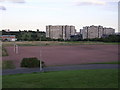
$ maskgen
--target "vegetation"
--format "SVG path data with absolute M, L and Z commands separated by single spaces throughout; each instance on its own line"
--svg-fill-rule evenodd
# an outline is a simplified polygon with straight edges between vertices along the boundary
M 65 40 L 58 38 L 60 39 L 54 39 L 48 38 L 46 37 L 46 33 L 44 32 L 39 31 L 39 29 L 36 30 L 38 31 L 34 31 L 28 30 L 30 31 L 25 30 L 23 31 L 19 30 L 18 32 L 12 32 L 14 31 L 10 32 L 7 32 L 3 30 L 2 29 L 2 34 L 5 35 L 16 35 L 17 40 L 20 41 L 92 41 L 107 42 L 120 42 L 120 35 L 119 34 L 117 35 L 113 34 L 115 35 L 103 35 L 102 38 L 98 38 L 88 39 L 82 39 L 82 34 L 75 35 L 71 35 L 71 39 L 69 40 Z
M 82 34 L 78 34 L 80 35 L 71 35 L 71 36 L 70 39 L 71 37 L 70 41 L 82 41 Z
M 93 41 L 106 42 L 120 42 L 120 35 L 108 35 L 107 37 L 107 35 L 101 38 L 97 38 L 89 39 L 85 39 L 82 41 Z
M 118 70 L 116 69 L 97 69 L 95 70 L 81 70 L 67 71 L 63 71 L 47 72 L 40 73 L 24 74 L 8 75 L 4 75 L 3 78 L 3 84 L 2 82 L 3 88 L 118 88 Z
M 42 46 L 55 45 L 63 45 L 65 42 L 51 41 L 19 41 L 21 42 L 17 41 L 15 43 L 19 46 Z M 9 46 L 13 46 L 14 44 L 14 42 L 3 42 L 3 45 L 4 47 Z
M 5 47 L 2 47 L 2 56 L 8 56 L 7 49 L 6 51 Z
M 95 41 L 97 42 L 91 41 L 67 41 L 63 42 L 59 41 L 60 42 L 56 41 L 21 41 L 23 42 L 16 41 L 15 43 L 19 46 L 50 46 L 63 45 L 107 45 L 111 44 L 114 45 L 112 44 L 116 45 L 120 44 L 120 43 L 114 42 L 108 42 L 110 43 L 106 42 L 99 42 Z M 3 42 L 3 45 L 4 47 L 9 46 L 13 46 L 14 44 L 14 42 Z
M 8 60 L 6 61 L 2 61 L 2 68 L 5 69 L 14 69 L 15 67 L 15 66 L 12 60 Z
M 37 32 L 35 31 L 30 31 L 32 30 L 26 31 L 27 30 L 21 31 L 20 30 L 17 32 L 7 32 L 3 30 L 2 29 L 2 34 L 5 35 L 16 35 L 17 40 L 20 41 L 41 41 L 42 39 L 42 41 L 46 40 L 46 36 L 45 32 L 40 32 L 42 31 L 37 30 Z
M 21 63 L 21 67 L 28 67 L 29 68 L 40 67 L 40 60 L 39 60 L 35 57 L 31 58 L 23 58 L 22 62 Z M 43 60 L 42 62 L 42 67 L 45 66 Z

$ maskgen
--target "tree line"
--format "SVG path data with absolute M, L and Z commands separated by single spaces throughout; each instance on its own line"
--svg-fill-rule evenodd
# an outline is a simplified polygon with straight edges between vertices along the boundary
M 40 30 L 34 31 L 31 30 L 27 31 L 28 30 L 20 31 L 22 30 L 16 31 L 11 31 L 7 32 L 4 30 L 2 30 L 2 35 L 15 35 L 17 39 L 17 41 L 38 41 L 42 40 L 40 41 L 44 40 L 42 41 L 46 40 L 46 33 L 43 31 L 38 31 Z
M 60 39 L 55 39 L 47 38 L 46 36 L 46 32 L 42 31 L 41 30 L 40 32 L 38 28 L 37 31 L 28 30 L 27 32 L 27 30 L 21 31 L 22 30 L 16 31 L 11 31 L 7 32 L 4 30 L 2 30 L 2 35 L 15 35 L 17 39 L 17 41 L 93 41 L 108 42 L 120 42 L 120 34 L 106 35 L 102 36 L 104 37 L 98 38 L 88 39 L 84 39 L 82 38 L 82 34 L 76 35 L 72 35 L 70 39 L 68 40 L 61 39 L 59 38 Z

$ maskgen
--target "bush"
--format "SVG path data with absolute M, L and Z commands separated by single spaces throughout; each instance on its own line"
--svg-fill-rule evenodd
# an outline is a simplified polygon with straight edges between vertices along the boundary
M 39 60 L 35 57 L 31 58 L 23 58 L 22 62 L 21 63 L 21 67 L 28 67 L 29 68 L 40 67 L 40 60 Z M 42 62 L 42 67 L 46 66 L 45 65 L 43 61 Z

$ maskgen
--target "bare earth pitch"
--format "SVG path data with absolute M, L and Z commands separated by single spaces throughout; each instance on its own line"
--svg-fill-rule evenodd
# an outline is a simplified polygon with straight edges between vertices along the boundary
M 14 53 L 14 51 L 13 47 L 6 47 L 6 48 L 8 52 L 9 56 L 6 56 L 1 59 L 6 60 L 14 60 L 14 62 L 18 68 L 20 64 L 20 63 L 22 59 L 22 58 L 29 57 L 35 57 L 39 58 L 43 60 L 47 66 L 56 65 L 66 65 L 88 63 L 102 62 L 117 61 L 118 59 L 118 45 L 79 45 L 77 46 L 41 46 L 43 47 L 37 46 L 19 46 L 19 53 L 17 54 Z M 41 58 L 40 55 L 40 51 L 41 53 Z

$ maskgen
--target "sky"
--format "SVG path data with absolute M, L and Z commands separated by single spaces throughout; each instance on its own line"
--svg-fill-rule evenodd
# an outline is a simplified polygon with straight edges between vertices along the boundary
M 46 31 L 46 25 L 74 25 L 77 31 L 85 26 L 97 25 L 95 26 L 101 25 L 105 27 L 110 27 L 114 28 L 118 33 L 118 4 L 119 0 L 0 0 L 0 30 L 4 29 L 8 29 L 16 31 L 19 30 L 36 30 L 38 29 L 42 31 Z

